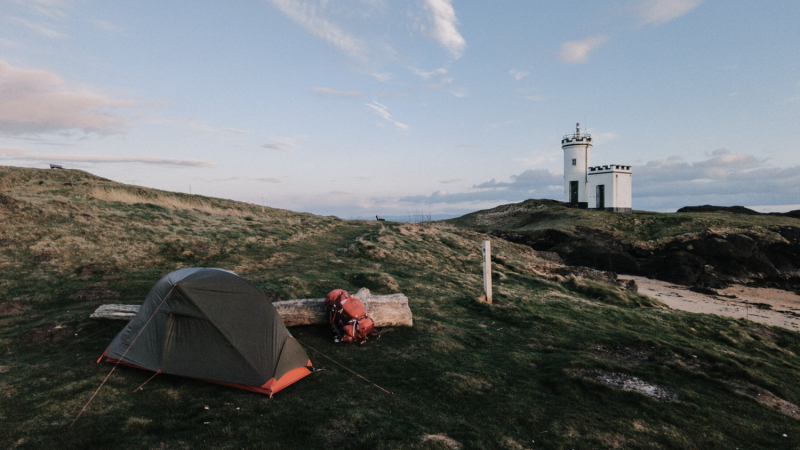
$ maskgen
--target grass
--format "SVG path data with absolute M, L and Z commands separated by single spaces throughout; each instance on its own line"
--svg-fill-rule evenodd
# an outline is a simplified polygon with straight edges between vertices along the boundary
M 726 212 L 692 213 L 671 213 L 667 214 L 635 210 L 628 214 L 623 214 L 585 209 L 567 208 L 559 202 L 548 200 L 527 200 L 520 203 L 505 205 L 488 210 L 478 211 L 445 222 L 458 226 L 485 232 L 490 231 L 514 231 L 533 234 L 547 229 L 558 230 L 576 236 L 581 234 L 579 227 L 591 228 L 608 234 L 624 242 L 639 241 L 643 242 L 665 240 L 686 234 L 699 233 L 711 230 L 721 234 L 728 232 L 745 232 L 758 234 L 763 239 L 781 241 L 780 236 L 770 229 L 782 226 L 798 226 L 798 219 L 789 217 L 764 215 L 745 215 Z
M 797 405 L 800 400 L 797 372 L 800 367 L 800 335 L 745 321 L 669 310 L 656 301 L 611 286 L 573 278 L 558 283 L 533 271 L 549 264 L 524 247 L 493 238 L 495 306 L 481 304 L 480 233 L 442 223 L 409 224 L 342 220 L 207 198 L 186 196 L 121 185 L 79 172 L 0 168 L 4 200 L 0 205 L 0 269 L 0 302 L 19 302 L 30 310 L 0 319 L 0 448 L 348 448 L 448 448 L 454 441 L 466 448 L 797 448 L 800 444 L 800 425 L 796 420 L 735 391 L 729 381 L 753 384 Z M 405 292 L 415 317 L 415 327 L 386 330 L 380 340 L 361 346 L 335 345 L 325 327 L 296 327 L 291 332 L 300 340 L 396 394 L 391 397 L 309 350 L 308 354 L 319 371 L 273 397 L 189 379 L 160 374 L 135 395 L 130 392 L 153 374 L 119 367 L 74 427 L 68 426 L 112 367 L 93 363 L 124 323 L 87 320 L 88 314 L 107 299 L 74 295 L 95 285 L 121 294 L 113 302 L 139 304 L 155 281 L 169 271 L 192 265 L 232 268 L 263 290 L 281 298 L 321 297 L 331 289 L 368 287 L 378 293 Z M 642 394 L 620 390 L 575 374 L 588 370 L 632 375 L 678 392 L 680 400 L 662 403 Z M 97 192 L 133 192 L 138 198 L 162 201 L 126 201 L 96 197 Z M 216 214 L 199 207 L 168 206 L 168 198 L 181 198 L 181 205 L 208 205 Z M 650 355 L 641 363 L 625 357 L 630 353 Z

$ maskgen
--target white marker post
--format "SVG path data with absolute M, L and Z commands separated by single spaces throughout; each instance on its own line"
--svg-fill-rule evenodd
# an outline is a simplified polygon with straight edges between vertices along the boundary
M 487 303 L 491 305 L 492 303 L 492 289 L 491 266 L 491 248 L 490 241 L 483 241 L 482 249 L 483 257 L 483 269 L 484 291 L 486 298 Z

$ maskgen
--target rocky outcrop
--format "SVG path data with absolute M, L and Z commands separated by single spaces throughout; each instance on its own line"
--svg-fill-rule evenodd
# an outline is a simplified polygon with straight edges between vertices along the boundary
M 623 242 L 604 232 L 583 227 L 576 227 L 577 234 L 571 235 L 563 231 L 549 230 L 534 232 L 493 232 L 497 236 L 518 243 L 528 245 L 538 251 L 557 253 L 569 266 L 582 266 L 604 271 L 644 276 L 685 285 L 709 287 L 714 289 L 723 288 L 734 282 L 759 284 L 792 290 L 800 291 L 800 227 L 785 226 L 743 231 L 707 230 L 701 233 L 690 233 L 662 240 Z

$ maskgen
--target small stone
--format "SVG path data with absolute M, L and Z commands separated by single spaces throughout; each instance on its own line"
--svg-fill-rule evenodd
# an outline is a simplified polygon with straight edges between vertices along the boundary
M 207 404 L 204 408 L 205 410 L 209 410 L 210 409 L 208 405 Z

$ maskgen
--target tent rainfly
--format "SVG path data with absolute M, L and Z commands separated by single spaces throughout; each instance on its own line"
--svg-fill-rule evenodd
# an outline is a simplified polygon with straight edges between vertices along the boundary
M 252 284 L 230 271 L 212 268 L 185 268 L 170 273 L 157 282 L 148 294 L 137 315 L 113 340 L 100 359 L 157 372 L 195 378 L 271 395 L 313 372 L 312 365 L 306 353 L 285 327 L 280 316 L 265 295 Z

